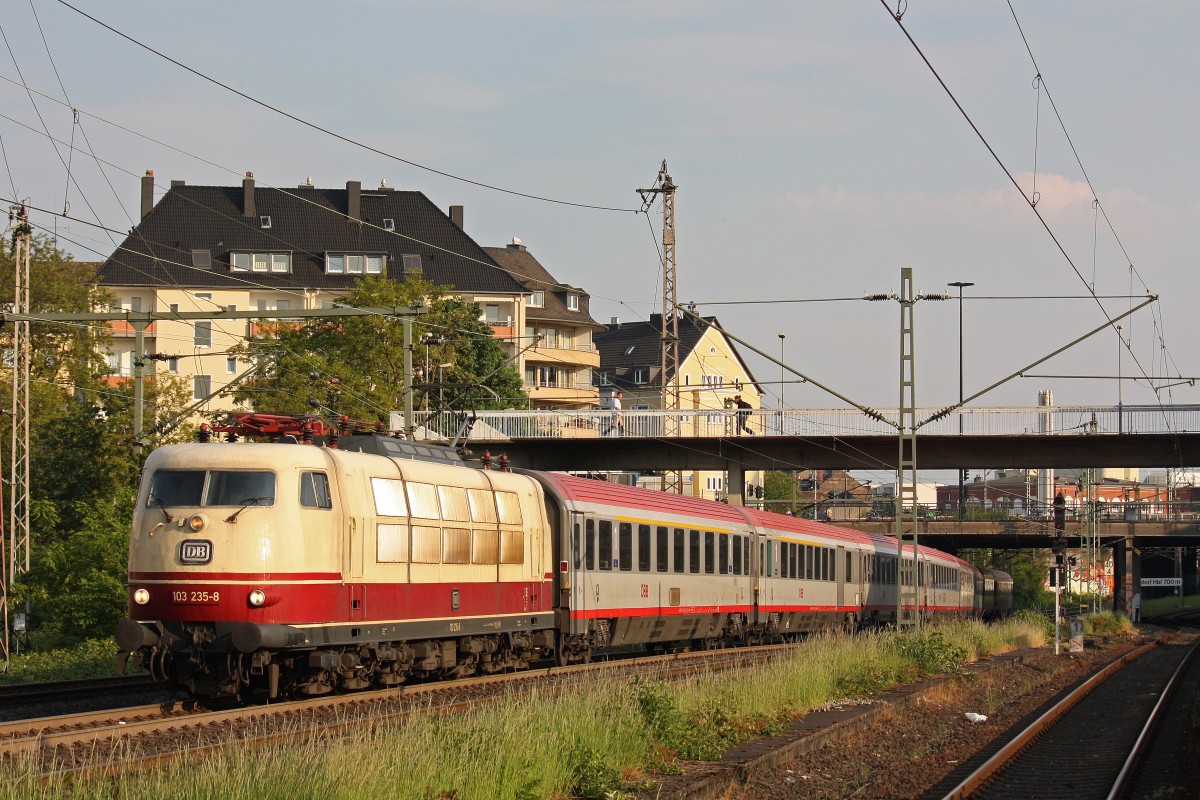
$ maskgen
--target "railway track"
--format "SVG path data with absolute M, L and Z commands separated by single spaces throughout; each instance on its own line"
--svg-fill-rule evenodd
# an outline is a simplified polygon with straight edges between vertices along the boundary
M 1181 713 L 1171 701 L 1182 684 L 1196 681 L 1196 655 L 1200 647 L 1200 638 L 1194 635 L 1139 647 L 1088 679 L 1023 730 L 943 796 L 949 799 L 1032 797 L 1071 800 L 1105 799 L 1154 796 L 1155 784 L 1168 770 L 1149 766 L 1151 757 L 1171 759 L 1176 743 L 1171 727 L 1160 737 L 1159 726 L 1169 712 Z
M 152 688 L 155 684 L 147 675 L 114 675 L 109 677 L 8 685 L 0 686 L 0 709 L 29 706 L 47 700 L 64 701 L 80 698 L 90 698 L 102 693 L 121 693 Z
M 448 714 L 513 697 L 511 693 L 552 681 L 547 691 L 556 691 L 595 674 L 671 679 L 706 671 L 720 671 L 765 662 L 794 648 L 791 644 L 676 654 L 625 661 L 602 662 L 403 687 L 218 711 L 151 705 L 0 723 L 0 759 L 30 761 L 44 775 L 105 769 L 118 762 L 126 766 L 159 762 L 186 751 L 189 756 L 225 746 L 232 740 L 259 743 L 360 729 L 365 724 L 399 721 L 414 713 Z

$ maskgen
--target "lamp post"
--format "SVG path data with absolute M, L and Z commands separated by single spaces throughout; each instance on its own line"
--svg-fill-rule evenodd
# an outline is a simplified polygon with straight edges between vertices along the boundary
M 1123 434 L 1123 403 L 1122 376 L 1122 347 L 1123 343 L 1122 336 L 1122 325 L 1119 324 L 1115 327 L 1118 335 L 1118 433 Z
M 782 437 L 785 433 L 784 416 L 786 384 L 785 351 L 785 333 L 781 332 L 777 334 L 780 341 L 780 358 L 781 376 L 779 400 L 779 404 L 780 412 L 779 417 L 780 429 L 779 433 Z
M 963 367 L 964 363 L 963 358 L 963 288 L 976 285 L 972 282 L 954 281 L 946 285 L 958 288 L 959 324 L 959 406 L 963 401 L 964 394 Z M 959 521 L 963 521 L 965 509 L 964 495 L 965 489 L 965 468 L 959 467 L 958 516 Z M 958 414 L 959 430 L 960 437 L 963 432 L 963 419 L 960 407 Z

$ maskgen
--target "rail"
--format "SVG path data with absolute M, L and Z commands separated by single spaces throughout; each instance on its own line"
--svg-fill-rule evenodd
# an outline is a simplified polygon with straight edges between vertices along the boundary
M 668 437 L 779 436 L 817 437 L 838 436 L 895 436 L 897 428 L 855 409 L 763 409 L 739 410 L 722 408 L 669 411 L 640 409 L 624 410 L 618 415 L 607 409 L 557 410 L 510 410 L 478 412 L 474 438 L 501 440 L 505 438 L 624 437 L 651 438 Z M 999 407 L 959 409 L 920 427 L 919 435 L 1012 436 L 1016 435 L 1065 436 L 1200 432 L 1200 405 L 1126 405 L 1118 406 Z M 462 423 L 459 412 L 418 412 L 416 423 L 451 439 Z M 940 409 L 917 409 L 917 420 L 931 419 Z M 884 419 L 897 420 L 897 409 L 878 409 Z

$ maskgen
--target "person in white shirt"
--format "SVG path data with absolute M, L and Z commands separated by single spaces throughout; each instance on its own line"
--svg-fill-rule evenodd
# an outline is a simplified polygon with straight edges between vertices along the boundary
M 617 390 L 612 397 L 611 403 L 612 415 L 612 420 L 609 431 L 610 433 L 615 431 L 617 436 L 623 434 L 622 409 L 622 401 L 623 393 Z

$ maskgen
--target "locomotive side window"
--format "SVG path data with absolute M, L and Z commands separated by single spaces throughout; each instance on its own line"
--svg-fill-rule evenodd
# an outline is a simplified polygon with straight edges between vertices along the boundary
M 638 570 L 642 572 L 649 572 L 651 568 L 651 547 L 650 526 L 641 524 L 638 530 Z
M 521 525 L 523 521 L 518 495 L 514 492 L 502 491 L 496 491 L 495 493 L 497 508 L 498 506 L 500 522 L 504 524 L 510 524 Z
M 715 548 L 714 533 L 710 531 L 704 531 L 704 573 L 713 575 L 715 567 Z
M 406 485 L 408 502 L 411 510 L 411 516 L 432 519 L 441 519 L 437 495 L 437 487 L 431 484 L 419 483 L 410 481 Z
M 265 471 L 240 472 L 234 471 L 215 471 L 210 471 L 204 506 L 239 506 L 251 502 L 261 506 L 269 506 L 274 504 L 275 492 L 275 477 L 273 473 Z
M 442 516 L 443 520 L 467 522 L 471 520 L 471 514 L 466 489 L 461 487 L 445 486 L 438 486 L 437 490 L 441 507 Z
M 512 531 L 503 529 L 500 533 L 500 564 L 521 564 L 524 560 L 524 531 L 520 530 Z
M 633 559 L 632 550 L 633 546 L 632 531 L 632 524 L 625 522 L 619 523 L 618 566 L 621 571 L 632 571 Z
M 586 526 L 585 568 L 592 571 L 595 567 L 595 525 L 593 519 L 587 519 L 585 524 Z
M 479 523 L 494 523 L 498 521 L 493 493 L 489 490 L 475 489 L 467 489 L 472 521 Z
M 733 536 L 733 551 L 732 555 L 733 565 L 733 574 L 738 575 L 742 575 L 742 558 L 743 552 L 742 543 L 743 537 L 739 536 Z
M 444 528 L 442 532 L 442 562 L 452 564 L 466 564 L 471 562 L 471 533 L 468 529 Z
M 385 516 L 407 516 L 407 506 L 402 482 L 398 480 L 379 478 L 371 478 L 374 499 L 377 514 Z
M 181 470 L 160 470 L 154 474 L 146 507 L 152 507 L 160 504 L 167 506 L 199 506 L 205 478 L 205 471 Z
M 413 563 L 436 564 L 440 563 L 441 555 L 441 527 L 414 525 L 412 529 L 412 548 L 411 559 Z
M 327 475 L 323 472 L 300 472 L 300 505 L 305 508 L 332 509 L 332 504 Z
M 673 534 L 673 572 L 682 574 L 685 570 L 685 539 L 683 529 L 675 528 Z
M 656 567 L 658 572 L 668 572 L 669 543 L 668 530 L 665 526 L 659 526 L 656 530 Z
M 612 522 L 607 520 L 599 520 L 599 569 L 605 571 L 612 570 Z
M 476 564 L 498 564 L 499 532 L 494 529 L 486 530 L 480 529 L 472 530 L 471 563 Z M 580 556 L 576 552 L 576 560 Z
M 723 575 L 729 573 L 729 534 L 721 533 L 718 538 L 718 574 Z
M 377 561 L 383 563 L 407 562 L 408 558 L 409 530 L 407 525 L 387 524 L 378 524 L 377 529 Z
M 700 535 L 698 530 L 689 530 L 689 572 L 694 574 L 699 573 L 701 568 L 700 553 Z

